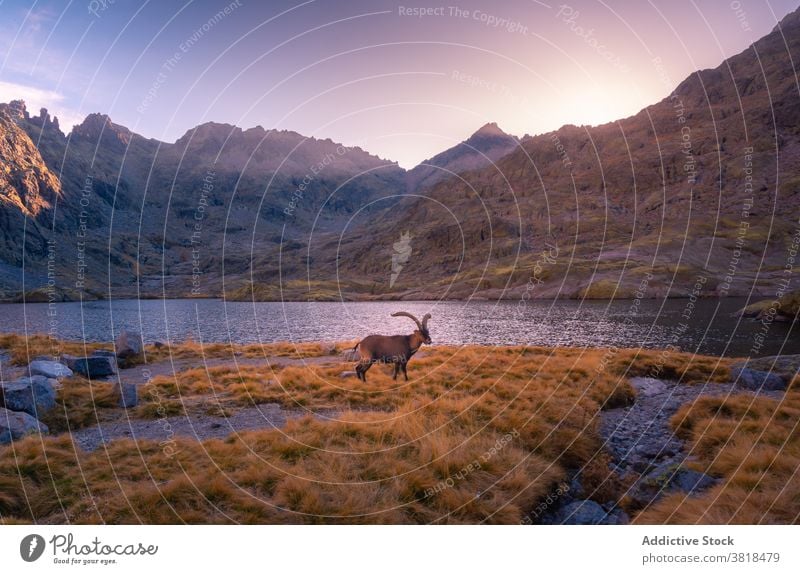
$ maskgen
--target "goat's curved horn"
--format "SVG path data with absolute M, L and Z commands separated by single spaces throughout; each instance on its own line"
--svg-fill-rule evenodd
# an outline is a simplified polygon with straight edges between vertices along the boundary
M 411 319 L 416 323 L 419 330 L 421 331 L 423 330 L 423 326 L 417 318 L 413 315 L 409 313 L 404 311 L 400 311 L 392 314 L 393 317 L 403 316 L 407 317 Z
M 422 329 L 420 330 L 427 330 L 427 323 L 430 318 L 431 318 L 431 313 L 426 313 L 422 320 Z

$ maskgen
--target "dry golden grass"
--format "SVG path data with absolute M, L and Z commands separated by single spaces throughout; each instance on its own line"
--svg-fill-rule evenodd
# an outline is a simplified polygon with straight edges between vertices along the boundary
M 0 349 L 7 350 L 10 354 L 12 363 L 16 365 L 27 365 L 30 361 L 39 356 L 52 356 L 62 354 L 85 355 L 99 349 L 111 349 L 110 345 L 95 343 L 74 342 L 62 341 L 45 334 L 37 334 L 28 336 L 16 334 L 0 334 Z
M 51 433 L 65 432 L 78 429 L 114 419 L 119 416 L 119 411 L 116 407 L 119 397 L 118 389 L 113 383 L 107 382 L 90 381 L 81 377 L 73 377 L 62 380 L 62 384 L 56 395 L 56 407 L 40 418 L 49 428 Z
M 555 394 L 550 401 L 569 401 L 577 408 L 586 408 L 581 401 L 591 399 L 608 408 L 629 404 L 634 398 L 633 388 L 610 372 L 596 375 L 601 351 L 561 349 L 553 353 L 549 350 L 523 347 L 483 348 L 438 347 L 434 351 L 409 363 L 410 382 L 391 380 L 391 367 L 378 365 L 369 370 L 369 384 L 365 385 L 355 377 L 341 379 L 341 371 L 352 368 L 352 364 L 289 366 L 243 366 L 236 368 L 230 365 L 186 370 L 175 375 L 157 376 L 141 388 L 140 395 L 145 403 L 178 400 L 189 406 L 205 406 L 208 401 L 230 408 L 266 403 L 277 403 L 287 408 L 344 409 L 392 411 L 411 402 L 423 402 L 445 397 L 477 397 L 481 404 L 499 405 L 511 402 L 510 409 L 521 410 L 535 406 L 526 399 L 535 391 L 549 390 Z M 577 383 L 592 383 L 587 387 Z
M 167 359 L 210 358 L 231 358 L 235 357 L 248 358 L 282 357 L 307 358 L 324 356 L 339 353 L 352 348 L 356 342 L 336 343 L 334 353 L 329 349 L 330 345 L 318 342 L 296 343 L 282 342 L 274 343 L 252 344 L 201 343 L 190 340 L 185 342 L 166 345 L 146 345 L 145 354 L 148 363 Z
M 656 350 L 624 349 L 615 354 L 609 362 L 609 368 L 614 372 L 620 375 L 629 377 L 642 376 L 680 381 L 685 384 L 702 384 L 707 382 L 722 383 L 730 380 L 730 366 L 735 360 L 731 359 L 698 355 L 667 350 Z
M 148 361 L 153 362 L 167 359 L 202 358 L 225 358 L 240 357 L 247 358 L 286 357 L 305 358 L 318 357 L 332 354 L 329 344 L 316 342 L 300 343 L 283 342 L 259 344 L 249 344 L 201 343 L 190 340 L 184 342 L 167 345 L 146 345 L 145 354 Z M 13 365 L 26 365 L 37 356 L 50 356 L 65 354 L 84 356 L 100 349 L 113 350 L 113 344 L 106 343 L 62 341 L 45 334 L 27 335 L 13 334 L 0 334 L 0 348 L 9 351 Z M 335 354 L 352 348 L 356 341 L 335 344 Z
M 503 435 L 490 431 L 471 436 L 480 428 L 472 417 L 459 416 L 463 405 L 448 402 L 447 408 L 398 413 L 397 419 L 370 421 L 370 414 L 348 412 L 349 423 L 324 423 L 309 417 L 289 422 L 283 434 L 273 431 L 246 432 L 234 441 L 178 441 L 174 457 L 165 456 L 156 443 L 123 441 L 112 444 L 108 452 L 76 453 L 66 437 L 45 440 L 27 439 L 14 445 L 0 463 L 0 482 L 10 494 L 0 501 L 0 513 L 18 520 L 45 520 L 49 522 L 142 522 L 153 523 L 196 522 L 338 522 L 358 523 L 475 522 L 519 522 L 525 509 L 544 496 L 563 474 L 542 455 L 532 454 L 528 438 L 507 444 L 475 470 L 433 496 L 425 494 L 495 448 Z
M 699 496 L 673 495 L 666 497 L 637 516 L 637 523 L 783 524 L 800 522 L 800 391 L 790 389 L 781 401 L 749 395 L 739 395 L 727 397 L 702 397 L 690 405 L 686 405 L 674 415 L 671 421 L 678 435 L 690 441 L 692 455 L 696 457 L 695 468 L 723 479 L 720 484 Z M 797 379 L 791 387 L 797 389 Z
M 273 367 L 225 365 L 155 377 L 140 389 L 140 406 L 129 414 L 147 419 L 181 413 L 228 413 L 257 403 L 277 403 L 296 412 L 302 408 L 334 418 L 308 416 L 292 419 L 280 430 L 249 431 L 225 440 L 199 441 L 179 438 L 167 449 L 152 441 L 118 441 L 93 453 L 76 452 L 67 436 L 31 437 L 0 449 L 0 517 L 4 522 L 143 523 L 519 523 L 575 470 L 581 469 L 584 489 L 600 502 L 616 498 L 626 487 L 610 472 L 597 427 L 600 410 L 628 404 L 635 396 L 627 376 L 650 373 L 655 366 L 683 376 L 686 383 L 720 379 L 728 366 L 713 359 L 675 353 L 665 359 L 661 352 L 511 347 L 435 347 L 409 363 L 410 382 L 391 380 L 389 367 L 373 366 L 367 383 L 339 376 L 348 364 Z M 85 424 L 112 414 L 113 389 L 86 382 L 58 395 L 65 419 L 51 422 L 56 427 Z M 176 351 L 183 357 L 231 354 L 231 346 L 207 347 L 189 343 Z M 688 437 L 705 423 L 701 406 L 679 429 Z M 235 349 L 248 358 L 264 356 L 263 346 Z M 321 345 L 306 345 L 299 350 L 313 357 L 329 352 Z M 268 353 L 295 355 L 293 345 L 276 345 Z M 697 442 L 698 453 L 714 446 Z M 643 516 L 660 516 L 654 507 Z

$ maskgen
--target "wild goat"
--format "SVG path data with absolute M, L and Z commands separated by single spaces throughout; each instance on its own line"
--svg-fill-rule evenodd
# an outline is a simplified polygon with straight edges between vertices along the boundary
M 392 314 L 393 317 L 404 316 L 411 318 L 419 328 L 409 335 L 396 335 L 392 336 L 376 335 L 370 335 L 359 342 L 352 350 L 357 350 L 360 359 L 356 367 L 356 372 L 360 380 L 366 382 L 366 373 L 375 362 L 392 363 L 394 367 L 393 380 L 396 380 L 401 368 L 406 381 L 408 380 L 407 369 L 407 364 L 410 359 L 417 351 L 422 344 L 431 344 L 431 339 L 427 326 L 427 322 L 432 316 L 426 313 L 421 322 L 411 314 L 406 312 L 397 312 Z

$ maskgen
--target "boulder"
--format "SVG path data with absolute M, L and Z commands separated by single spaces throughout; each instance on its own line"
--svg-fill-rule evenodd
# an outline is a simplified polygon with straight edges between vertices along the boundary
M 118 385 L 120 394 L 118 405 L 123 408 L 132 408 L 137 406 L 138 400 L 137 385 L 133 383 L 124 383 L 124 382 Z
M 765 311 L 766 311 L 775 304 L 775 300 L 763 300 L 751 304 L 739 310 L 732 315 L 736 316 L 740 316 L 748 318 L 757 318 Z
M 357 377 L 357 373 L 354 371 L 342 371 L 344 372 L 340 373 L 340 378 L 344 379 L 347 378 L 352 378 Z
M 627 513 L 626 513 L 620 508 L 615 507 L 613 510 L 609 511 L 604 522 L 601 524 L 607 524 L 611 525 L 620 524 L 629 524 L 630 518 Z
M 360 360 L 360 356 L 357 350 L 351 348 L 342 350 L 339 354 L 341 361 L 345 363 L 352 362 L 356 362 Z M 423 351 L 419 351 L 415 354 L 415 358 L 418 359 L 425 355 Z
M 72 370 L 60 362 L 52 360 L 44 360 L 38 359 L 33 361 L 29 365 L 29 369 L 31 376 L 40 375 L 48 378 L 55 379 L 72 376 L 73 374 Z
M 717 483 L 716 479 L 698 471 L 682 468 L 676 473 L 671 482 L 671 486 L 675 489 L 689 493 L 705 490 Z
M 578 500 L 565 505 L 558 510 L 554 518 L 554 524 L 585 525 L 620 524 L 624 524 L 628 522 L 628 518 L 626 514 L 618 509 L 610 511 L 605 510 L 601 505 L 594 501 L 590 500 Z
M 572 498 L 580 498 L 585 495 L 584 490 L 582 483 L 582 479 L 580 471 L 570 480 L 569 486 L 569 490 L 567 491 L 567 495 Z
M 788 382 L 781 377 L 774 373 L 754 370 L 746 367 L 734 367 L 731 371 L 731 376 L 736 385 L 742 388 L 754 391 L 765 390 L 779 390 L 777 391 L 787 390 Z
M 780 355 L 755 358 L 733 364 L 731 368 L 748 368 L 757 371 L 769 372 L 779 376 L 789 384 L 796 375 L 800 374 L 800 355 L 796 354 L 792 355 Z
M 92 352 L 91 357 L 99 357 L 106 358 L 111 366 L 112 369 L 116 372 L 118 368 L 118 362 L 114 351 L 108 350 L 96 350 Z
M 115 341 L 115 348 L 118 365 L 122 368 L 126 368 L 132 366 L 142 359 L 144 346 L 142 337 L 139 333 L 129 330 L 123 330 L 117 337 Z
M 55 407 L 55 401 L 56 393 L 53 380 L 40 375 L 23 378 L 16 381 L 0 383 L 0 397 L 5 408 L 13 411 L 24 412 L 33 416 L 38 416 Z
M 63 355 L 62 359 L 71 370 L 87 378 L 92 379 L 100 378 L 115 374 L 113 358 L 102 356 L 78 357 L 70 355 Z
M 631 489 L 629 493 L 632 500 L 643 506 L 648 505 L 665 494 L 677 492 L 684 492 L 690 495 L 695 495 L 717 484 L 718 480 L 708 475 L 698 471 L 683 467 L 679 463 L 669 462 L 660 465 L 639 480 Z
M 753 303 L 738 311 L 735 315 L 759 319 L 764 319 L 771 315 L 773 321 L 789 322 L 794 320 L 800 312 L 800 289 L 786 294 L 776 300 L 772 299 L 764 300 Z
M 34 417 L 24 412 L 16 412 L 0 407 L 0 444 L 7 444 L 14 440 L 20 439 L 30 434 L 40 433 L 44 434 L 49 431 L 48 427 L 39 421 Z

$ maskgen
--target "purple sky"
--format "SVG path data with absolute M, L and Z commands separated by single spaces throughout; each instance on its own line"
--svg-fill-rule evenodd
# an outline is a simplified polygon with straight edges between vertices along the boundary
M 21 2 L 0 0 L 0 102 L 23 97 L 33 111 L 44 105 L 58 115 L 65 130 L 89 112 L 102 112 L 143 135 L 172 142 L 194 125 L 208 121 L 285 129 L 359 146 L 409 167 L 464 139 L 486 122 L 496 121 L 505 131 L 518 135 L 541 133 L 566 124 L 597 124 L 633 114 L 664 97 L 693 70 L 716 66 L 770 31 L 783 16 L 796 8 L 798 0 L 579 1 L 563 4 L 525 0 L 456 3 L 361 1 L 258 2 L 254 0 L 189 2 L 114 0 Z

